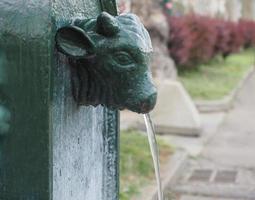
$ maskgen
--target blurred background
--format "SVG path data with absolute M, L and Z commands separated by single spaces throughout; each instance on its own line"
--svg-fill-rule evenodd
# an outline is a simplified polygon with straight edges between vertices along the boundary
M 158 89 L 158 103 L 151 114 L 156 130 L 160 154 L 161 170 L 165 199 L 174 200 L 238 200 L 255 199 L 255 127 L 254 123 L 255 115 L 255 76 L 254 72 L 255 54 L 255 0 L 118 0 L 119 13 L 133 12 L 139 16 L 150 34 L 154 50 L 151 67 L 154 81 Z M 121 112 L 120 176 L 121 180 L 120 195 L 120 200 L 149 200 L 156 199 L 156 185 L 153 166 L 142 116 L 126 111 Z

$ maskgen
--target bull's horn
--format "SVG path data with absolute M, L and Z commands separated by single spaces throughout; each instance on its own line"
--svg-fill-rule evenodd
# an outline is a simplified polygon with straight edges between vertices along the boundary
M 119 31 L 120 29 L 117 20 L 112 16 L 106 12 L 103 12 L 98 16 L 97 21 L 97 32 L 103 35 L 108 36 L 112 36 L 116 35 Z

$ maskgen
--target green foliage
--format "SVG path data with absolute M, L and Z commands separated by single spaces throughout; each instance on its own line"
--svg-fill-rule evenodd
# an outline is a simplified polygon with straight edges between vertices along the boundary
M 146 185 L 150 183 L 150 181 L 154 179 L 154 169 L 151 155 L 148 143 L 147 136 L 140 132 L 134 131 L 126 131 L 121 133 L 120 142 L 120 200 L 130 200 L 133 195 L 139 194 L 141 188 Z M 160 158 L 162 162 L 170 155 L 172 151 L 169 145 L 158 139 L 160 151 Z
M 249 49 L 239 53 L 231 55 L 224 60 L 220 57 L 217 57 L 211 60 L 209 63 L 201 65 L 196 70 L 188 71 L 180 71 L 180 80 L 191 95 L 194 99 L 211 100 L 223 98 L 224 96 L 228 94 L 234 89 L 241 79 L 254 63 L 255 55 L 255 49 Z

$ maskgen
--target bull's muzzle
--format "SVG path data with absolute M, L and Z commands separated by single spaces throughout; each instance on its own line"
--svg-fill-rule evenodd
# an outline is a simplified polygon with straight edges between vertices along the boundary
M 148 83 L 144 85 L 141 85 L 135 89 L 134 88 L 134 93 L 131 95 L 130 96 L 128 101 L 127 102 L 126 107 L 130 110 L 134 112 L 145 114 L 150 112 L 155 107 L 157 99 L 157 92 L 156 87 L 152 84 L 148 84 Z
M 154 108 L 156 103 L 157 97 L 157 93 L 155 92 L 153 93 L 147 97 L 141 102 L 140 107 L 138 111 L 140 113 L 144 113 L 142 114 L 148 113 Z

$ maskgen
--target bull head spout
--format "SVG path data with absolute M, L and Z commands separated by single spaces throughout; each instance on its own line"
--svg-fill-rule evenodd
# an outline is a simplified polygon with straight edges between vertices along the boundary
M 71 73 L 74 98 L 79 105 L 91 105 L 96 106 L 100 104 L 115 109 L 128 109 L 140 113 L 147 113 L 155 107 L 157 93 L 152 81 L 151 74 L 149 67 L 150 61 L 150 56 L 152 52 L 152 47 L 149 35 L 137 16 L 130 14 L 122 15 L 114 17 L 104 11 L 97 19 L 81 20 L 76 20 L 73 25 L 61 28 L 57 31 L 56 38 L 56 46 L 58 50 L 69 58 L 71 69 Z

